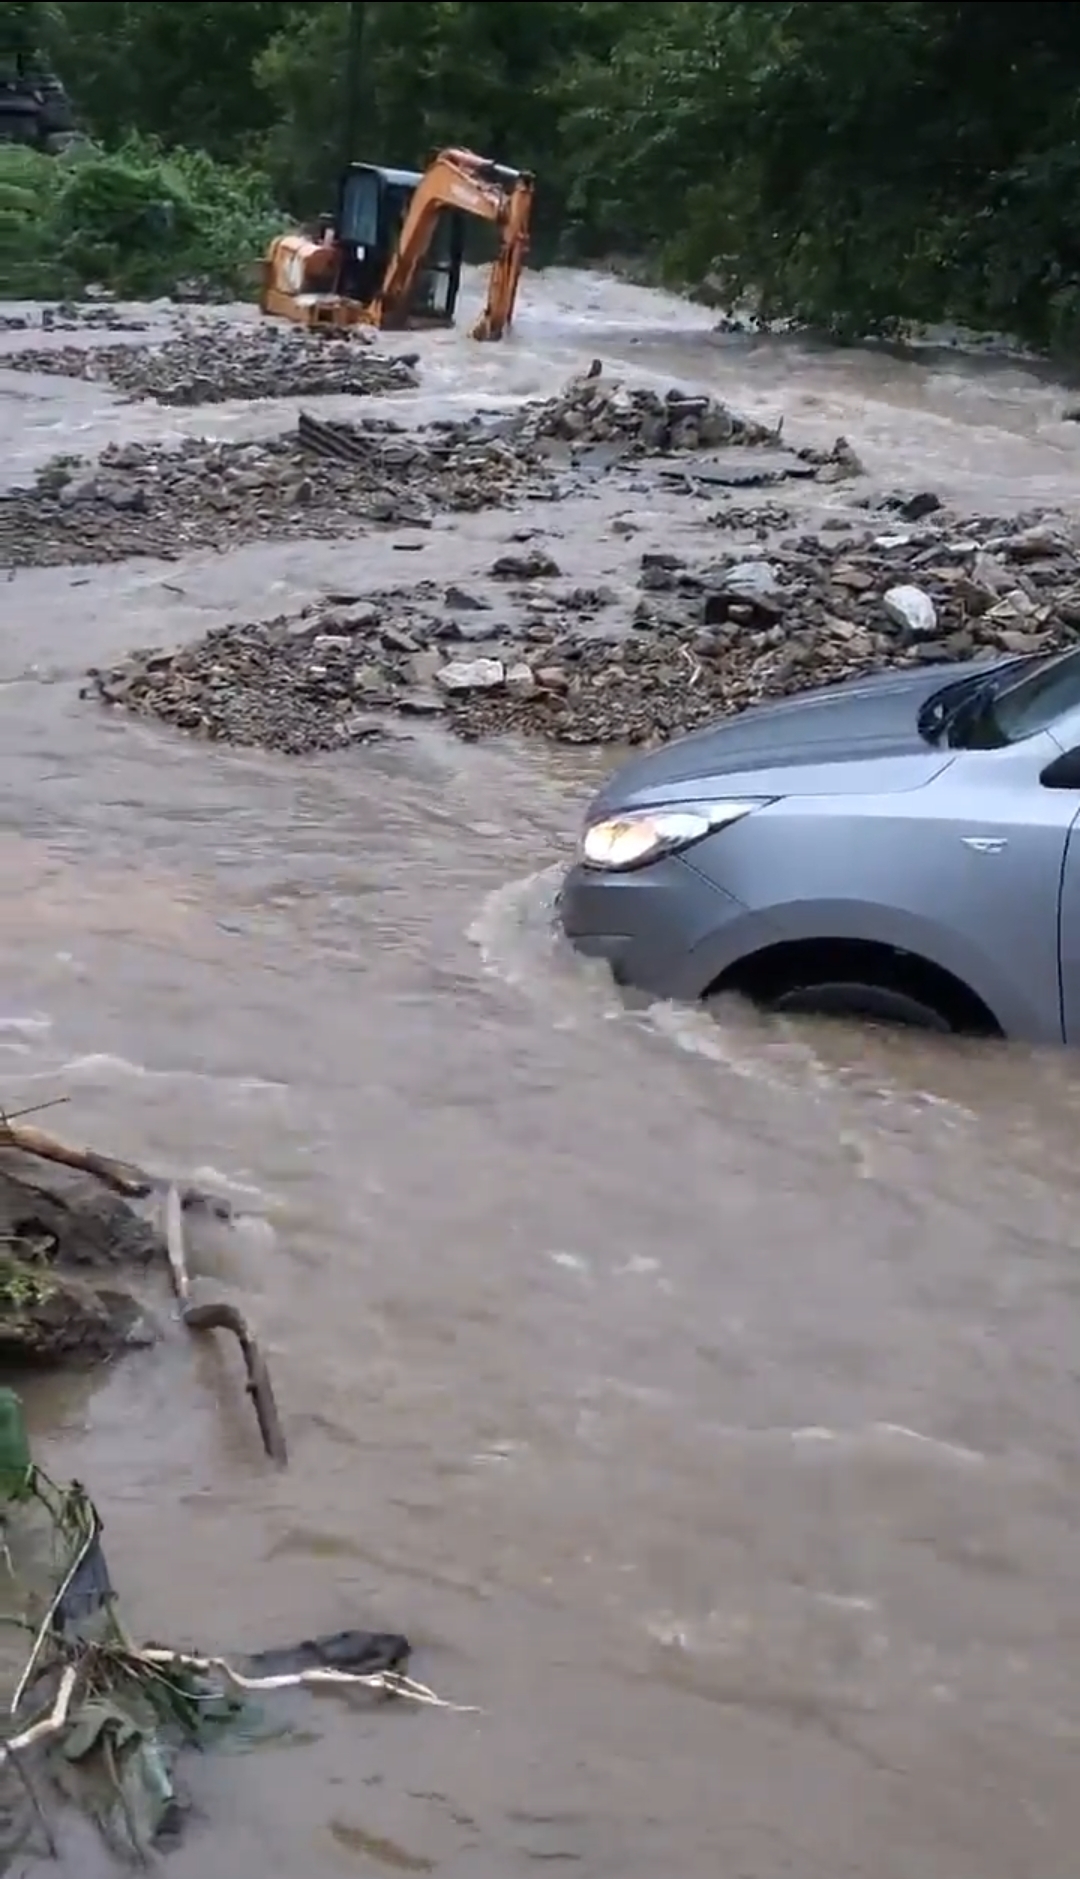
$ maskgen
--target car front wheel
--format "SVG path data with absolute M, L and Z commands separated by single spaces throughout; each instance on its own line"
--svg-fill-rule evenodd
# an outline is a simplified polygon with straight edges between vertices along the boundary
M 845 980 L 791 987 L 765 1001 L 765 1008 L 783 1014 L 843 1017 L 951 1035 L 954 1027 L 945 1014 L 906 991 Z
M 737 963 L 709 988 L 705 1004 L 717 1014 L 725 993 L 736 993 L 760 1009 L 780 1013 L 841 1017 L 937 1033 L 991 1037 L 1003 1034 L 994 1016 L 973 990 L 936 963 L 898 947 L 851 939 L 817 939 L 779 943 Z

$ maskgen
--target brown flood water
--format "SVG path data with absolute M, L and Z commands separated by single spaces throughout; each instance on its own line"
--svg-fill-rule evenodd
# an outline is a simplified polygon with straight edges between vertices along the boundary
M 441 1879 L 523 1879 L 545 1866 L 618 1879 L 1075 1879 L 1080 1731 L 1080 1182 L 1076 1176 L 1080 1085 L 1074 1060 L 737 1019 L 723 1029 L 668 1008 L 630 1014 L 551 938 L 550 896 L 598 759 L 420 741 L 303 765 L 203 749 L 79 704 L 76 682 L 88 662 L 195 633 L 229 612 L 278 612 L 323 588 L 434 576 L 476 580 L 522 517 L 484 516 L 410 537 L 251 549 L 202 561 L 24 573 L 0 587 L 0 857 L 3 891 L 0 1081 L 6 1103 L 70 1095 L 65 1131 L 164 1169 L 218 1183 L 267 1217 L 203 1253 L 265 1337 L 292 1449 L 288 1473 L 263 1464 L 231 1351 L 193 1347 L 172 1323 L 161 1348 L 31 1399 L 42 1458 L 92 1487 L 131 1630 L 229 1653 L 351 1624 L 401 1628 L 414 1640 L 416 1673 L 478 1715 L 312 1700 L 306 1740 L 188 1767 L 198 1813 L 168 1869 L 178 1879 L 439 1873 Z M 710 337 L 703 312 L 602 278 L 557 273 L 531 285 L 518 333 L 505 348 L 474 348 L 463 334 L 426 341 L 424 412 L 547 390 L 591 355 L 717 390 L 814 441 L 845 432 L 880 477 L 996 512 L 1074 500 L 1080 447 L 1061 389 L 1014 363 L 842 353 Z M 8 470 L 119 435 L 271 428 L 286 407 L 171 414 L 113 404 L 99 387 L 0 377 Z M 704 505 L 624 491 L 538 513 L 570 578 L 628 580 L 642 547 L 700 543 Z M 617 507 L 643 525 L 629 543 L 605 527 Z M 82 1847 L 65 1868 L 93 1879 L 99 1855 Z

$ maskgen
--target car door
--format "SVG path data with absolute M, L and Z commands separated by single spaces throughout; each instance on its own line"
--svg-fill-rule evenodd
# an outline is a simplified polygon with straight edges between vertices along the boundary
M 1040 785 L 1045 797 L 1061 800 L 1069 823 L 1062 869 L 1059 905 L 1058 938 L 1063 1033 L 1066 1042 L 1072 1045 L 1080 1044 L 1080 722 L 1074 716 L 1061 736 L 1055 726 L 1054 738 L 1061 748 L 1061 755 L 1042 769 Z

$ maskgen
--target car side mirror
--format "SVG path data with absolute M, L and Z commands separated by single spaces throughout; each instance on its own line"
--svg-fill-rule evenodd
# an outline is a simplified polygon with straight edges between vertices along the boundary
M 1045 788 L 1067 790 L 1080 790 L 1080 747 L 1061 754 L 1047 765 L 1041 773 L 1040 781 Z

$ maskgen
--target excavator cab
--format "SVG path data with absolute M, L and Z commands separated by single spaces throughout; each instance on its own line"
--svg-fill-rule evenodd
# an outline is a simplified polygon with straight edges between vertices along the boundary
M 336 292 L 349 300 L 367 304 L 377 299 L 398 243 L 413 196 L 422 179 L 421 173 L 357 163 L 349 166 L 341 180 L 335 230 L 339 264 Z M 464 216 L 450 207 L 441 209 L 422 263 L 413 282 L 408 312 L 410 326 L 453 326 L 458 295 L 464 246 Z

